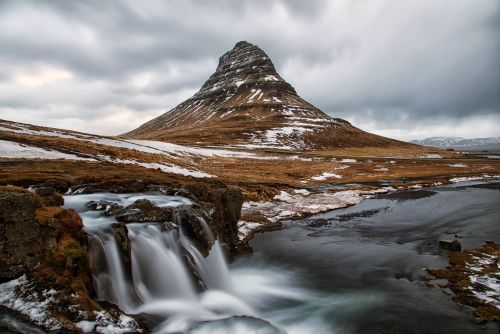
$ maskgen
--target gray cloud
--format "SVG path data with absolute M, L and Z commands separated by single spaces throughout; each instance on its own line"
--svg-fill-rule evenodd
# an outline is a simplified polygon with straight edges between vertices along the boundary
M 44 2 L 24 0 L 0 2 L 0 114 L 18 121 L 42 124 L 48 116 L 61 127 L 72 126 L 81 131 L 115 134 L 127 131 L 174 106 L 199 89 L 216 67 L 218 58 L 242 39 L 258 45 L 271 57 L 281 75 L 292 84 L 303 98 L 332 116 L 345 118 L 362 128 L 380 133 L 387 131 L 402 138 L 394 129 L 407 129 L 409 123 L 428 131 L 428 135 L 446 135 L 448 130 L 440 125 L 488 120 L 492 125 L 481 129 L 482 134 L 498 135 L 500 107 L 500 4 L 495 0 L 455 0 L 407 2 L 354 0 L 350 1 L 249 0 L 187 1 L 65 1 Z M 95 126 L 104 120 L 117 123 L 111 128 Z

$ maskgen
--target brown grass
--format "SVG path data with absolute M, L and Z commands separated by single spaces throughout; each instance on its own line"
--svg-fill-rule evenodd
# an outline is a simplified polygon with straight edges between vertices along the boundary
M 481 248 L 470 251 L 471 252 L 457 253 L 447 252 L 450 265 L 444 269 L 435 270 L 429 269 L 429 273 L 439 279 L 446 279 L 449 283 L 445 286 L 449 288 L 457 295 L 452 298 L 458 302 L 476 308 L 473 314 L 488 321 L 500 321 L 500 310 L 493 305 L 475 297 L 469 288 L 472 284 L 469 277 L 472 273 L 471 269 L 466 268 L 468 265 L 472 265 L 477 262 L 477 257 L 481 258 L 483 254 L 493 255 L 498 259 L 500 252 L 500 245 L 494 244 L 486 245 Z M 476 274 L 488 275 L 494 277 L 500 278 L 500 268 L 496 266 L 485 267 L 481 272 L 473 272 Z M 483 288 L 480 286 L 475 289 Z
M 35 212 L 35 216 L 34 218 L 36 222 L 43 226 L 47 226 L 49 218 L 55 218 L 55 219 L 59 218 L 60 215 L 63 210 L 62 208 L 54 206 L 43 206 L 45 207 L 38 208 Z
M 384 144 L 377 147 L 361 147 L 339 148 L 334 150 L 298 153 L 253 151 L 269 159 L 250 159 L 171 154 L 167 155 L 146 153 L 131 149 L 112 147 L 85 141 L 46 136 L 0 131 L 1 135 L 13 141 L 23 142 L 43 147 L 63 148 L 91 155 L 106 155 L 110 157 L 147 163 L 173 164 L 193 170 L 199 170 L 218 177 L 221 181 L 238 187 L 244 191 L 248 200 L 260 200 L 270 198 L 278 189 L 288 186 L 315 186 L 327 183 L 366 183 L 378 181 L 397 181 L 406 176 L 408 180 L 406 185 L 396 182 L 395 186 L 407 187 L 415 184 L 430 185 L 435 182 L 447 183 L 449 178 L 463 176 L 479 176 L 485 173 L 500 173 L 500 160 L 472 159 L 459 152 L 401 143 L 380 138 Z M 65 191 L 70 185 L 96 183 L 103 189 L 113 189 L 120 192 L 134 190 L 129 187 L 139 178 L 147 185 L 161 184 L 173 186 L 201 181 L 195 178 L 148 169 L 136 165 L 105 162 L 92 162 L 61 160 L 24 159 L 0 159 L 0 185 L 13 185 L 25 187 L 51 179 L 57 182 L 58 191 Z M 315 181 L 310 178 L 324 172 L 334 173 L 342 176 L 341 180 L 333 178 L 323 181 Z M 437 154 L 445 158 L 439 159 L 420 159 L 420 155 Z M 344 163 L 340 161 L 345 158 L 355 158 L 358 163 Z M 62 130 L 58 130 L 83 138 L 84 134 Z M 460 168 L 449 166 L 458 163 L 466 164 L 466 167 Z M 361 130 L 355 128 L 345 132 L 346 137 L 351 131 L 357 133 Z M 31 126 L 33 130 L 52 130 L 45 128 Z M 375 170 L 388 167 L 388 171 Z M 266 191 L 257 186 L 267 187 Z

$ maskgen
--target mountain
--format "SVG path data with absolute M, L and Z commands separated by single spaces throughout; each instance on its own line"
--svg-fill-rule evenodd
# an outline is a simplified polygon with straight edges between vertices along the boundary
M 216 70 L 196 94 L 169 111 L 142 125 L 138 128 L 122 135 L 128 138 L 161 140 L 180 144 L 217 145 L 238 147 L 298 150 L 328 150 L 351 147 L 411 147 L 411 144 L 394 140 L 365 132 L 353 126 L 348 122 L 339 118 L 332 118 L 301 98 L 292 86 L 278 74 L 270 58 L 257 46 L 244 41 L 237 43 L 234 48 L 223 55 Z
M 421 140 L 413 140 L 409 142 L 420 145 L 442 148 L 464 149 L 473 150 L 500 150 L 500 137 L 476 138 L 469 139 L 465 139 L 460 137 L 432 137 Z

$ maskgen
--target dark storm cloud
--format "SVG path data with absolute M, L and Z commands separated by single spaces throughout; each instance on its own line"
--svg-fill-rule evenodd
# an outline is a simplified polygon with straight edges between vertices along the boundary
M 496 0 L 475 1 L 459 0 L 404 2 L 387 0 L 373 1 L 279 0 L 155 1 L 49 1 L 8 0 L 0 2 L 0 109 L 7 116 L 21 117 L 17 110 L 29 110 L 30 122 L 35 123 L 49 113 L 63 119 L 70 117 L 81 119 L 79 130 L 92 132 L 95 126 L 84 127 L 93 118 L 127 119 L 117 131 L 124 132 L 171 108 L 198 90 L 216 68 L 219 57 L 241 39 L 257 44 L 270 56 L 283 78 L 291 83 L 302 97 L 332 116 L 350 119 L 372 131 L 407 127 L 408 123 L 426 125 L 431 133 L 433 124 L 464 122 L 478 116 L 493 121 L 492 130 L 500 114 L 500 5 Z

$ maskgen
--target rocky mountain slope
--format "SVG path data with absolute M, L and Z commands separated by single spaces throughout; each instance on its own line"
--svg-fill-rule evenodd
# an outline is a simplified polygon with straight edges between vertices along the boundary
M 328 150 L 351 147 L 388 147 L 393 146 L 408 147 L 412 145 L 365 132 L 353 126 L 345 120 L 330 117 L 301 98 L 292 86 L 277 73 L 271 59 L 258 47 L 247 42 L 238 42 L 233 49 L 222 56 L 215 72 L 195 95 L 164 114 L 123 135 L 130 138 L 159 140 L 183 144 L 214 145 L 230 145 L 236 147 L 284 149 L 293 150 Z
M 476 138 L 469 139 L 465 139 L 460 137 L 432 137 L 419 140 L 413 140 L 409 142 L 420 145 L 441 148 L 468 149 L 473 150 L 500 150 L 500 137 Z

